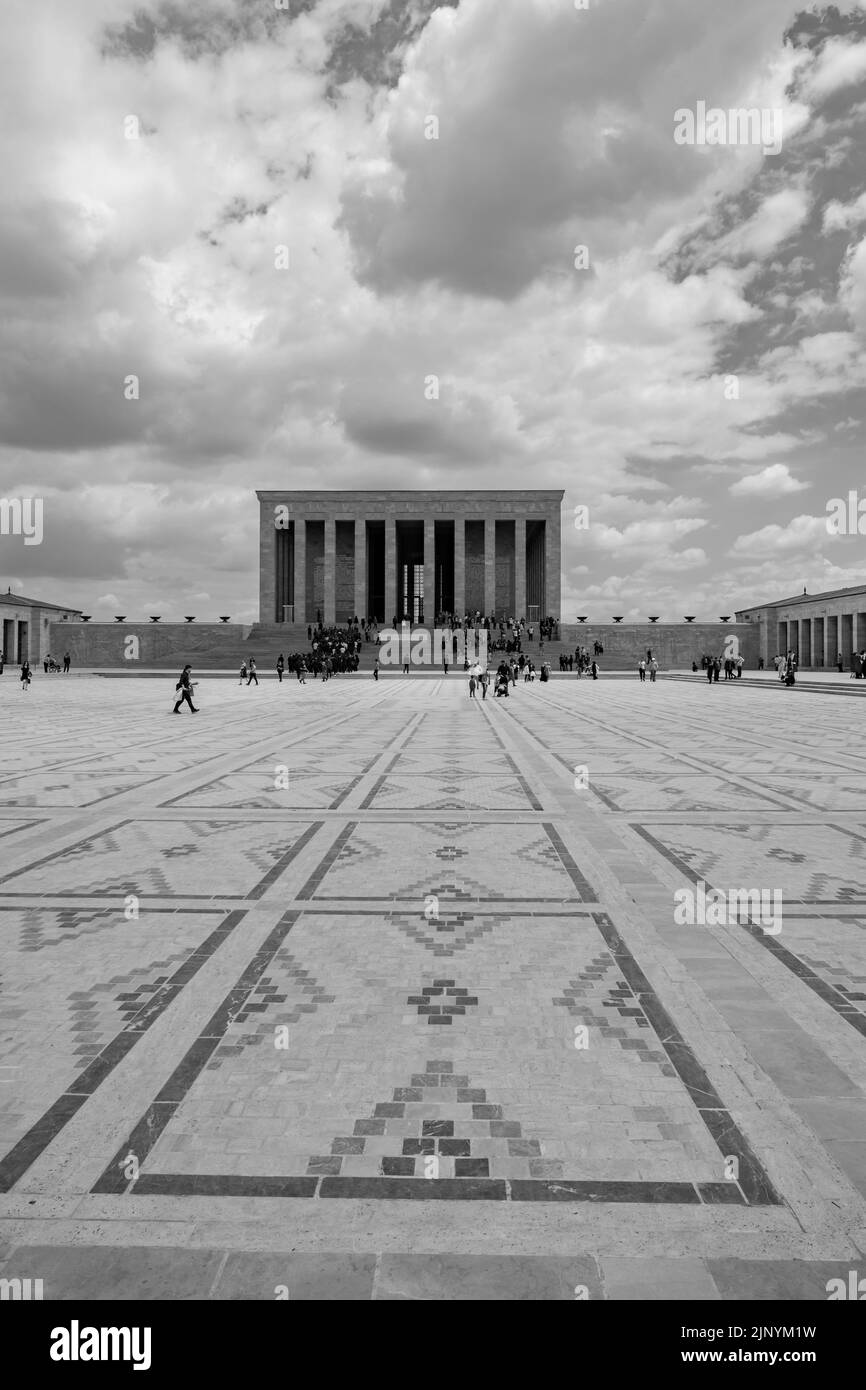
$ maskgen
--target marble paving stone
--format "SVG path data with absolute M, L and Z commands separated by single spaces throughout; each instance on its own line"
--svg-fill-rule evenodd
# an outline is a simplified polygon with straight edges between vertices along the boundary
M 619 1301 L 718 1301 L 721 1297 L 718 1288 L 704 1263 L 700 1260 L 684 1258 L 656 1258 L 651 1261 L 632 1257 L 608 1256 L 601 1260 L 601 1271 L 606 1298 Z
M 597 1266 L 591 1258 L 578 1258 L 438 1256 L 406 1254 L 383 1256 L 377 1276 L 374 1296 L 376 1300 L 398 1301 L 403 1299 L 448 1301 L 479 1300 L 527 1301 L 532 1300 L 575 1301 L 576 1290 L 580 1298 L 599 1299 L 602 1295 Z
M 157 1247 L 76 1246 L 68 1247 L 44 1246 L 17 1246 L 4 1267 L 5 1277 L 11 1277 L 14 1265 L 15 1276 L 43 1279 L 45 1301 L 136 1300 L 199 1300 L 207 1297 L 219 1271 L 222 1260 L 221 1252 Z
M 229 1254 L 210 1297 L 220 1300 L 355 1301 L 371 1299 L 376 1268 L 376 1256 L 357 1254 L 270 1253 L 266 1255 L 246 1252 L 234 1252 Z

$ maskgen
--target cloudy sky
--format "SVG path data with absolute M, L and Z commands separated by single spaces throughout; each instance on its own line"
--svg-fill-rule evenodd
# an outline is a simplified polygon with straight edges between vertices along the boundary
M 564 487 L 564 617 L 718 616 L 752 602 L 865 581 L 866 538 L 827 535 L 827 500 L 866 487 L 866 0 L 808 14 L 786 0 L 545 0 L 3 0 L 0 10 L 0 158 L 0 495 L 44 498 L 44 544 L 0 536 L 0 584 L 103 616 L 257 616 L 257 488 Z M 781 112 L 782 147 L 677 144 L 674 113 L 706 106 Z M 589 507 L 589 529 L 574 529 L 574 507 Z M 439 400 L 424 398 L 429 376 L 440 378 Z M 127 377 L 139 378 L 139 400 L 125 399 Z

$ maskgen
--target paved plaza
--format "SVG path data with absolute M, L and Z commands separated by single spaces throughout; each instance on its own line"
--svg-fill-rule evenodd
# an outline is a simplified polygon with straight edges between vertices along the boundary
M 0 1277 L 42 1278 L 47 1298 L 380 1299 L 826 1299 L 827 1280 L 866 1270 L 866 747 L 862 699 L 741 684 L 570 679 L 517 687 L 508 700 L 469 700 L 463 679 L 366 677 L 241 688 L 232 680 L 204 679 L 195 694 L 202 712 L 172 717 L 173 680 L 38 677 L 26 696 L 11 677 L 0 683 Z M 722 924 L 678 924 L 674 894 L 700 888 L 781 892 L 784 914 L 771 930 L 746 909 Z

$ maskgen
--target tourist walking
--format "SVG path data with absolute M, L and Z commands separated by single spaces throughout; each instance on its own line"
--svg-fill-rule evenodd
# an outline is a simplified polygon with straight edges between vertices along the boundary
M 258 681 L 256 663 L 254 659 L 250 657 L 248 669 L 247 687 L 254 681 L 258 687 Z
M 642 683 L 645 682 L 646 670 L 646 663 L 644 659 L 640 659 L 638 666 L 638 670 L 639 678 Z
M 20 679 L 22 692 L 25 693 L 29 692 L 31 680 L 31 670 L 29 661 L 25 659 L 21 666 Z
M 377 657 L 374 662 L 373 673 L 374 680 L 378 681 L 379 677 L 379 673 L 380 665 L 379 660 Z
M 282 683 L 285 666 L 284 656 L 280 652 L 276 664 L 276 669 L 279 683 Z
M 200 711 L 192 704 L 192 691 L 198 683 L 191 680 L 191 665 L 186 664 L 176 685 L 176 689 L 180 694 L 174 706 L 173 713 L 179 715 L 181 704 L 185 702 L 193 713 Z
M 658 661 L 653 657 L 649 663 L 649 674 L 651 683 L 655 683 L 656 679 L 656 675 L 658 668 Z

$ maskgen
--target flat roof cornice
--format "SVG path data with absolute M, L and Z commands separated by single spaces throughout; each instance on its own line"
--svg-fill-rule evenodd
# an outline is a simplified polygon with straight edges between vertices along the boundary
M 383 488 L 371 490 L 331 490 L 327 489 L 307 490 L 256 490 L 257 498 L 262 501 L 276 501 L 293 498 L 303 501 L 321 500 L 326 501 L 360 498 L 379 498 L 399 500 L 419 500 L 426 497 L 432 500 L 449 499 L 505 500 L 542 499 L 561 502 L 564 497 L 564 489 L 532 489 L 514 490 L 492 489 L 462 490 L 435 490 L 431 489 L 397 490 Z

